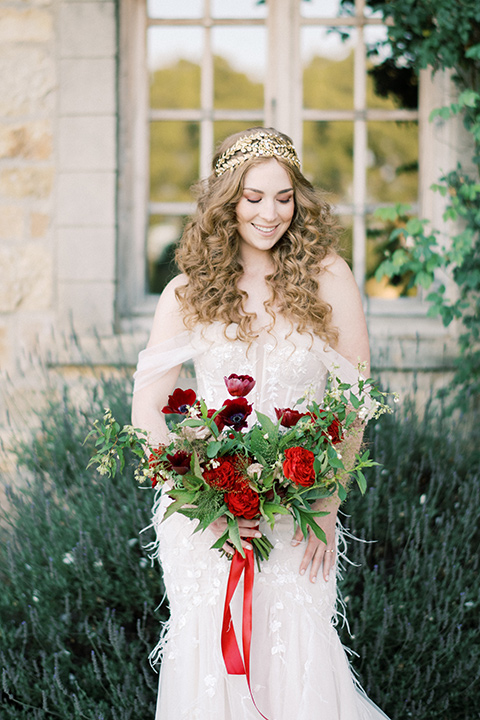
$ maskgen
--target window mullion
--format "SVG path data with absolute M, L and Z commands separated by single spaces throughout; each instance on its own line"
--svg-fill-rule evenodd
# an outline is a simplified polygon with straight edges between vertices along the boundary
M 355 117 L 354 122 L 353 175 L 353 203 L 354 207 L 353 226 L 353 270 L 355 278 L 362 294 L 364 294 L 365 286 L 366 260 L 366 240 L 365 217 L 367 171 L 367 137 L 366 114 L 366 53 L 363 28 L 364 8 L 364 0 L 356 0 L 357 34 L 354 53 L 354 107 Z
M 212 26 L 210 12 L 210 0 L 205 0 L 206 20 L 209 21 L 205 24 L 204 33 L 204 43 L 202 60 L 201 81 L 201 109 L 204 120 L 201 122 L 200 137 L 200 169 L 199 176 L 203 178 L 208 176 L 210 172 L 212 153 L 213 155 L 213 139 L 214 135 L 213 126 L 214 82 L 214 73 L 212 47 Z

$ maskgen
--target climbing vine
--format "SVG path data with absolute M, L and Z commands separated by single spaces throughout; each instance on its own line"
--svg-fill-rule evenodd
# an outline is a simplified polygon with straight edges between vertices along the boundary
M 460 323 L 459 354 L 454 381 L 457 401 L 465 408 L 480 392 L 480 82 L 480 5 L 477 0 L 392 0 L 388 2 L 368 0 L 367 4 L 374 10 L 382 13 L 389 26 L 388 39 L 370 48 L 370 53 L 380 55 L 381 48 L 389 50 L 388 58 L 377 64 L 372 73 L 378 92 L 391 95 L 410 107 L 415 77 L 422 68 L 431 67 L 433 71 L 451 70 L 459 93 L 458 99 L 450 105 L 433 111 L 430 119 L 441 118 L 446 121 L 455 116 L 461 116 L 471 139 L 472 152 L 469 164 L 473 171 L 468 172 L 459 164 L 456 169 L 440 177 L 433 189 L 447 199 L 444 217 L 456 229 L 447 242 L 442 241 L 439 231 L 431 227 L 429 221 L 412 216 L 411 208 L 401 205 L 376 211 L 379 217 L 394 224 L 389 239 L 393 251 L 387 254 L 376 272 L 376 278 L 408 278 L 408 286 L 424 288 L 429 304 L 429 315 L 439 315 L 446 327 L 455 319 Z M 451 278 L 456 286 L 455 293 L 449 292 L 447 278 Z M 348 12 L 353 3 L 343 2 L 342 7 Z

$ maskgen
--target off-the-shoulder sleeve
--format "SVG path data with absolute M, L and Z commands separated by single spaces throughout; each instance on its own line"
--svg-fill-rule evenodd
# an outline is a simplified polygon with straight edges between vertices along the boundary
M 203 350 L 202 346 L 192 331 L 186 331 L 156 345 L 147 348 L 140 352 L 136 371 L 134 375 L 134 392 L 141 390 L 159 379 L 173 368 L 193 358 Z

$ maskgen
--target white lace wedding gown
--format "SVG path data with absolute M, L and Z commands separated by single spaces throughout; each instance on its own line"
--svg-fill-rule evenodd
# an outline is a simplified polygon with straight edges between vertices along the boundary
M 269 720 L 379 720 L 387 718 L 366 696 L 355 681 L 335 628 L 337 594 L 334 572 L 327 583 L 320 572 L 316 584 L 310 582 L 308 572 L 300 577 L 299 567 L 304 551 L 304 544 L 292 548 L 293 521 L 289 516 L 282 516 L 272 531 L 262 521 L 261 530 L 271 538 L 274 547 L 269 559 L 255 575 L 253 598 L 253 626 L 251 652 L 251 686 L 257 706 Z M 226 587 L 230 565 L 228 560 L 210 547 L 215 540 L 210 531 L 192 534 L 193 522 L 177 513 L 161 523 L 168 498 L 164 494 L 156 504 L 154 517 L 159 543 L 159 555 L 172 616 L 155 654 L 162 656 L 156 720 L 258 720 L 262 718 L 253 705 L 244 676 L 227 675 L 223 659 L 220 640 Z M 247 398 L 257 409 L 275 418 L 274 407 L 292 407 L 308 388 L 318 401 L 322 398 L 329 368 L 350 384 L 358 380 L 358 373 L 353 366 L 318 339 L 296 333 L 265 334 L 251 345 L 227 340 L 220 325 L 214 324 L 205 332 L 187 332 L 141 353 L 136 378 L 136 388 L 144 387 L 178 364 L 193 357 L 196 373 L 198 395 L 205 399 L 209 407 L 219 408 L 227 397 L 224 378 L 232 373 L 252 375 L 257 385 Z M 232 603 L 232 615 L 240 647 L 242 588 L 240 584 Z M 340 529 L 338 553 L 341 559 L 343 546 Z

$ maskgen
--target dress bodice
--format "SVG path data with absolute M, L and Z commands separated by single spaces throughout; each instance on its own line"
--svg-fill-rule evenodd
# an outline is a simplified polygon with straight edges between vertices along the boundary
M 334 373 L 342 382 L 346 382 L 354 387 L 359 380 L 359 370 L 317 336 L 284 328 L 262 333 L 250 343 L 236 339 L 236 327 L 232 325 L 226 328 L 219 322 L 205 327 L 198 326 L 141 352 L 135 378 L 135 392 L 157 381 L 171 369 L 193 359 L 197 381 L 197 389 L 199 396 L 204 398 L 208 406 L 219 409 L 228 395 L 223 378 L 233 373 L 251 375 L 257 384 L 247 398 L 254 403 L 254 409 L 275 418 L 275 408 L 293 407 L 307 392 L 309 400 L 321 401 L 329 373 Z M 303 403 L 296 407 L 302 410 Z
M 214 325 L 205 335 L 205 340 L 209 343 L 205 348 L 194 360 L 197 382 L 198 394 L 204 398 L 209 407 L 220 408 L 227 396 L 224 378 L 232 374 L 252 376 L 257 383 L 248 396 L 249 402 L 253 403 L 254 409 L 275 418 L 275 408 L 293 407 L 308 391 L 309 397 L 320 401 L 324 392 L 327 376 L 327 368 L 320 355 L 315 352 L 315 344 L 310 336 L 293 333 L 288 336 L 264 332 L 251 343 L 228 339 L 224 334 L 221 326 Z

